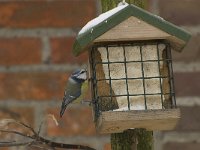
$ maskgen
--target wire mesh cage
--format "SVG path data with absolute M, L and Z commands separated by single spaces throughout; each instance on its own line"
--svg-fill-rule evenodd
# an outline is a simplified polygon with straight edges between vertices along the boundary
M 119 43 L 108 43 L 94 44 L 90 52 L 90 57 L 92 89 L 92 97 L 94 103 L 95 117 L 95 121 L 102 112 L 107 111 L 120 111 L 143 110 L 148 110 L 169 109 L 176 108 L 176 102 L 174 88 L 173 71 L 172 64 L 171 49 L 170 44 L 163 40 L 158 40 L 154 41 L 146 41 Z

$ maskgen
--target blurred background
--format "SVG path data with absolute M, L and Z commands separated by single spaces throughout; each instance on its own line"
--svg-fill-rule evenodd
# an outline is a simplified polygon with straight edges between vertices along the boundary
M 74 104 L 70 105 L 62 119 L 58 118 L 65 85 L 67 79 L 70 73 L 77 68 L 87 64 L 88 57 L 86 53 L 77 58 L 72 55 L 72 47 L 77 33 L 87 22 L 95 17 L 101 12 L 99 0 L 0 0 L 0 119 L 7 118 L 13 118 L 32 125 L 36 130 L 42 121 L 46 118 L 47 122 L 42 127 L 41 135 L 60 142 L 81 144 L 85 144 L 100 150 L 110 150 L 109 135 L 98 135 L 95 130 L 92 113 L 92 108 L 86 105 Z M 175 83 L 177 102 L 181 109 L 182 117 L 175 130 L 166 132 L 155 132 L 155 150 L 200 150 L 200 49 L 200 0 L 148 0 L 148 11 L 158 15 L 171 22 L 191 32 L 192 36 L 191 40 L 181 53 L 173 52 L 174 65 Z M 46 117 L 49 114 L 53 114 L 59 122 L 58 127 L 53 120 Z M 21 149 L 19 148 L 0 148 L 3 150 L 10 150 Z M 4 138 L 0 133 L 0 140 Z M 87 95 L 82 99 L 87 99 Z

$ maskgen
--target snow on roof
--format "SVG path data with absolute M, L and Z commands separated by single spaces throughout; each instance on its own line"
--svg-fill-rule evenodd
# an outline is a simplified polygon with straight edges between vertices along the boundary
M 111 9 L 111 10 L 104 13 L 100 15 L 96 18 L 90 21 L 82 28 L 78 34 L 79 35 L 84 33 L 85 32 L 86 32 L 91 29 L 95 26 L 104 21 L 111 16 L 116 13 L 123 9 L 129 5 L 128 3 L 122 3 L 122 2 L 118 4 L 118 6 L 113 9 Z

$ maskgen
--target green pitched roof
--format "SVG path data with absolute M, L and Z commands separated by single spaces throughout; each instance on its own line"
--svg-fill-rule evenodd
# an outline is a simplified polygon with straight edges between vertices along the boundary
M 133 5 L 128 5 L 128 6 L 114 14 L 108 18 L 107 17 L 106 22 L 104 21 L 101 22 L 87 31 L 82 34 L 78 35 L 74 44 L 73 49 L 73 53 L 76 57 L 77 56 L 85 50 L 95 39 L 103 34 L 109 30 L 123 21 L 127 19 L 131 16 L 133 16 L 150 24 L 153 26 L 158 28 L 163 31 L 184 41 L 185 41 L 185 43 L 189 40 L 191 36 L 189 33 L 175 25 L 171 23 L 166 21 L 160 17 L 159 17 L 144 10 L 140 8 Z

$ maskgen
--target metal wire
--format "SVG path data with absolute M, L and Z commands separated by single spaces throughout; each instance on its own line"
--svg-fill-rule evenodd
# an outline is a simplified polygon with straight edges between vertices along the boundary
M 169 61 L 167 61 L 168 67 L 168 73 L 170 80 L 170 93 L 174 93 L 172 94 L 171 95 L 171 101 L 172 103 L 171 108 L 176 108 L 177 107 L 176 103 L 175 90 L 174 82 L 173 71 L 172 61 L 167 60 Z M 165 44 L 167 45 L 167 53 L 166 54 L 168 58 L 172 60 L 171 49 L 169 44 Z
M 157 50 L 158 64 L 159 76 L 161 76 L 161 72 L 160 67 L 161 67 L 160 62 L 160 55 L 158 46 L 158 42 L 157 44 L 156 48 L 157 46 Z M 163 99 L 163 91 L 162 84 L 162 80 L 163 79 L 159 78 L 160 84 L 161 96 L 160 94 L 161 97 L 162 109 L 164 105 L 162 104 L 164 104 Z
M 113 78 L 110 80 L 121 80 L 132 79 L 130 80 L 139 79 L 143 79 L 144 78 L 139 77 L 132 78 L 126 77 L 128 78 Z M 162 78 L 164 79 L 165 78 L 170 78 L 167 76 L 160 76 L 162 77 L 158 76 L 154 76 L 156 77 L 144 77 L 145 80 L 146 79 L 154 79 L 159 78 L 157 79 Z M 97 79 L 97 81 L 105 81 L 110 79 Z
M 112 85 L 110 71 L 110 66 L 109 53 L 108 47 L 106 47 L 107 58 L 108 62 L 108 68 L 109 72 L 108 70 L 109 78 L 109 83 L 110 97 L 111 99 L 110 106 L 113 111 L 112 100 Z
M 93 59 L 91 59 L 95 57 L 94 52 L 92 49 L 91 53 L 91 57 L 89 58 L 92 70 L 91 68 L 92 71 L 93 69 L 92 74 L 91 80 L 92 82 L 92 89 L 93 95 L 92 93 L 93 98 L 93 102 L 94 104 L 93 108 L 97 111 L 95 111 L 95 115 L 94 119 L 96 120 L 100 114 L 99 103 L 99 99 L 97 89 L 97 84 L 96 73 L 95 69 L 96 71 L 96 65 L 93 64 L 95 64 Z
M 156 95 L 162 95 L 160 94 L 166 95 L 170 95 L 175 93 L 155 93 L 149 94 L 145 93 L 147 94 L 129 94 L 128 96 L 142 96 L 147 95 L 145 96 L 153 95 L 151 96 Z M 113 97 L 117 97 L 126 96 L 128 95 L 126 94 L 121 94 L 119 95 L 113 95 Z M 101 95 L 103 96 L 98 96 L 102 98 L 103 97 L 111 97 L 108 95 Z
M 144 99 L 145 109 L 147 109 L 147 105 L 146 94 L 145 82 L 144 75 L 144 66 L 143 62 L 144 64 L 143 59 L 142 47 L 140 44 L 140 51 L 141 61 L 142 75 L 143 86 L 144 94 Z
M 124 59 L 125 73 L 126 79 L 125 77 L 126 85 L 127 94 L 128 106 L 128 110 L 130 110 L 130 105 L 129 92 L 128 80 L 127 71 L 127 66 L 126 55 L 125 48 L 123 45 L 123 51 Z
M 154 60 L 150 60 L 136 61 L 126 61 L 126 63 L 132 63 L 137 62 L 135 63 L 140 62 L 156 62 L 159 60 L 156 59 Z M 109 61 L 109 64 L 116 63 L 124 63 L 124 61 L 112 61 L 114 62 Z M 108 62 L 97 62 L 94 64 L 108 64 Z M 166 60 L 171 61 L 171 59 L 170 59 L 161 59 L 160 61 L 168 61 Z
M 92 70 L 92 75 L 93 101 L 95 111 L 95 117 L 98 117 L 102 110 L 101 107 L 101 100 L 104 98 L 109 98 L 110 102 L 110 107 L 109 107 L 112 112 L 113 108 L 112 104 L 113 102 L 113 98 L 124 96 L 128 97 L 127 98 L 128 105 L 127 106 L 129 111 L 130 109 L 130 96 L 136 97 L 137 96 L 144 96 L 144 105 L 146 110 L 148 109 L 147 102 L 147 96 L 160 96 L 161 101 L 162 109 L 166 109 L 164 106 L 164 96 L 170 97 L 171 104 L 171 108 L 175 108 L 176 107 L 176 103 L 174 85 L 173 70 L 172 66 L 171 49 L 170 44 L 169 44 L 162 40 L 159 41 L 149 41 L 122 43 L 102 43 L 94 45 L 91 50 L 90 55 L 90 61 L 92 67 L 91 72 Z M 140 60 L 137 61 L 133 60 L 127 60 L 126 57 L 126 47 L 129 46 L 139 46 L 140 48 Z M 143 46 L 147 46 L 145 45 L 151 45 L 156 46 L 157 50 L 157 59 L 149 60 L 143 59 Z M 110 64 L 124 64 L 125 73 L 125 77 L 121 78 L 113 78 L 111 75 Z M 141 63 L 141 67 L 142 75 L 141 77 L 128 77 L 128 73 L 127 64 L 129 63 Z M 146 76 L 146 74 L 144 71 L 144 63 L 148 62 L 157 62 L 159 75 L 153 76 Z M 145 81 L 149 79 L 159 79 L 160 92 L 152 93 L 147 93 L 146 89 L 146 85 Z M 123 52 L 123 55 L 118 57 L 124 57 L 122 62 L 122 58 L 121 61 L 110 61 L 109 53 L 110 49 L 109 48 L 112 47 L 118 47 L 122 48 Z M 112 86 L 112 81 L 116 81 L 125 81 L 126 83 L 126 94 L 119 94 L 113 93 Z M 132 80 L 142 80 L 142 87 L 144 92 L 142 93 L 129 93 L 129 81 L 131 81 Z M 96 77 L 97 65 L 107 65 L 108 71 L 108 78 L 98 78 Z M 106 50 L 107 57 L 107 61 L 106 62 L 102 62 L 98 60 L 96 60 L 95 55 L 100 47 L 104 47 Z M 109 94 L 103 94 L 98 92 L 98 83 L 104 81 L 109 84 Z M 160 58 L 160 54 L 158 45 L 163 43 L 166 47 L 164 51 L 163 49 L 163 55 L 166 55 L 166 58 Z M 166 75 L 162 74 L 161 71 L 161 62 L 166 64 L 168 69 L 168 74 Z M 163 90 L 164 79 L 169 81 L 170 90 L 167 92 Z M 105 87 L 101 87 L 99 88 L 103 88 Z

